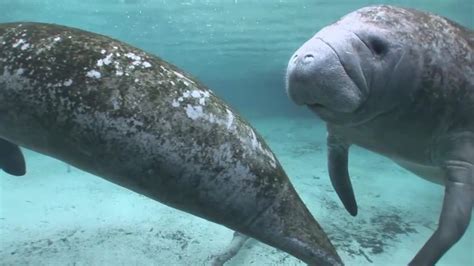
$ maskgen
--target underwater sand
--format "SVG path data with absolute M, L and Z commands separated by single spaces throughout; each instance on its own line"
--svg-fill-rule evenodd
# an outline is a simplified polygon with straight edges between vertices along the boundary
M 12 177 L 0 172 L 0 265 L 209 265 L 211 256 L 225 248 L 232 238 L 232 231 L 224 227 L 171 208 L 74 168 L 68 168 L 65 163 L 26 150 L 28 174 L 22 177 Z M 265 138 L 281 162 L 304 201 L 328 234 L 346 265 L 406 265 L 435 229 L 442 201 L 443 188 L 417 177 L 402 169 L 386 159 L 357 148 L 351 148 L 350 171 L 359 207 L 359 215 L 354 219 L 344 210 L 330 184 L 326 168 L 325 129 L 319 120 L 308 118 L 276 117 L 272 118 L 255 118 L 250 121 Z M 298 259 L 252 239 L 246 243 L 240 253 L 226 265 L 306 265 Z M 474 233 L 472 222 L 467 233 L 443 258 L 437 265 L 474 265 Z

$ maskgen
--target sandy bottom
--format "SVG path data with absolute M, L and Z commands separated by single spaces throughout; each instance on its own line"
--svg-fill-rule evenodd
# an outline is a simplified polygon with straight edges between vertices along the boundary
M 13 177 L 0 172 L 0 265 L 209 265 L 210 257 L 224 248 L 232 238 L 232 231 L 224 227 L 173 209 L 134 193 L 48 157 L 26 151 L 29 173 L 22 177 Z M 354 219 L 344 210 L 329 182 L 326 167 L 325 131 L 321 123 L 314 119 L 296 119 L 274 118 L 270 119 L 253 119 L 253 123 L 268 142 L 281 162 L 301 196 L 336 246 L 346 265 L 406 265 L 428 238 L 436 227 L 442 201 L 443 188 L 423 180 L 398 167 L 388 160 L 357 148 L 351 148 L 350 171 L 359 206 L 359 215 Z M 226 265 L 304 265 L 301 261 L 257 241 L 253 240 L 246 243 L 241 252 Z M 438 265 L 474 265 L 474 230 L 472 225 L 458 244 L 449 251 Z

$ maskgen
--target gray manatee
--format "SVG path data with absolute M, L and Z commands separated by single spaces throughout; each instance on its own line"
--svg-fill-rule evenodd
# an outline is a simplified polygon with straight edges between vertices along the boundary
M 354 144 L 385 156 L 419 176 L 444 185 L 446 189 L 438 228 L 412 261 L 410 265 L 434 265 L 443 254 L 461 238 L 470 222 L 474 199 L 474 66 L 473 53 L 474 35 L 473 31 L 443 17 L 410 9 L 387 6 L 373 6 L 357 10 L 345 16 L 335 23 L 324 28 L 300 47 L 289 61 L 287 72 L 287 91 L 291 99 L 298 104 L 307 106 L 327 123 L 328 164 L 331 181 L 345 208 L 353 215 L 357 215 L 357 206 L 348 172 L 348 150 L 350 145 Z
M 283 250 L 310 264 L 327 265 L 341 265 L 341 260 L 326 235 L 300 199 L 276 158 L 260 136 L 235 112 L 203 85 L 178 69 L 157 57 L 119 41 L 100 35 L 63 26 L 37 23 L 0 24 L 0 138 L 0 151 L 13 151 L 0 156 L 0 166 L 9 173 L 21 175 L 24 171 L 24 160 L 17 146 L 22 146 L 58 159 L 160 202 L 225 226 Z

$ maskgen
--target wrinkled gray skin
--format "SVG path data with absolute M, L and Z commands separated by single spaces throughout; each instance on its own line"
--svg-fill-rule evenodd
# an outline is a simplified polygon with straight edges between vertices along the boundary
M 63 26 L 34 23 L 0 24 L 0 137 L 4 139 L 0 149 L 8 148 L 12 150 L 12 158 L 0 156 L 4 170 L 13 174 L 22 174 L 22 156 L 18 155 L 16 144 L 53 157 L 168 205 L 229 227 L 289 253 L 310 264 L 337 265 L 342 263 L 326 235 L 301 201 L 277 160 L 259 135 L 238 115 L 208 89 L 175 67 L 152 55 L 111 38 Z
M 473 52 L 474 32 L 442 17 L 413 10 L 388 6 L 374 6 L 360 9 L 347 15 L 334 24 L 324 28 L 299 48 L 290 60 L 287 72 L 287 92 L 294 102 L 308 107 L 327 122 L 329 174 L 333 185 L 345 207 L 352 215 L 357 215 L 357 206 L 348 173 L 348 150 L 350 145 L 354 144 L 388 157 L 403 167 L 424 178 L 445 185 L 445 195 L 438 228 L 412 261 L 410 265 L 434 265 L 444 253 L 460 239 L 470 222 L 474 198 L 474 68 Z

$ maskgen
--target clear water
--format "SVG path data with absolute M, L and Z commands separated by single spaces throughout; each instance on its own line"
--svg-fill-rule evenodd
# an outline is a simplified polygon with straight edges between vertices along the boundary
M 471 0 L 373 1 L 257 0 L 175 0 L 0 0 L 0 22 L 25 21 L 49 22 L 71 26 L 107 35 L 127 42 L 159 56 L 187 71 L 202 81 L 248 119 L 263 135 L 279 158 L 305 202 L 334 241 L 347 265 L 405 265 L 435 228 L 442 199 L 443 189 L 418 178 L 383 158 L 356 148 L 351 154 L 351 173 L 361 208 L 360 215 L 355 219 L 345 213 L 330 186 L 325 168 L 325 133 L 322 123 L 306 110 L 291 103 L 284 92 L 284 77 L 287 61 L 294 50 L 321 28 L 349 12 L 365 5 L 386 3 L 416 8 L 446 16 L 472 29 L 474 25 L 474 4 Z M 227 229 L 166 207 L 51 159 L 32 152 L 27 152 L 30 174 L 20 178 L 7 177 L 0 172 L 0 265 L 202 265 L 210 262 L 208 256 L 220 250 L 230 240 L 232 232 Z M 300 265 L 300 261 L 255 241 L 249 243 L 229 265 Z M 439 265 L 474 265 L 474 233 L 471 225 L 465 236 L 441 261 Z

